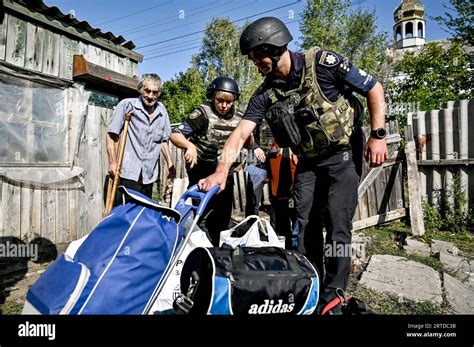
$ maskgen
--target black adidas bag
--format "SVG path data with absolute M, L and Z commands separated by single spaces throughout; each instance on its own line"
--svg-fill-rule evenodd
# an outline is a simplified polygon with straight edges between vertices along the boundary
M 316 270 L 304 256 L 296 252 L 274 247 L 252 248 L 197 248 L 190 253 L 183 266 L 181 277 L 181 290 L 184 295 L 176 300 L 177 312 L 193 314 L 241 315 L 254 314 L 312 314 L 317 305 L 319 281 Z

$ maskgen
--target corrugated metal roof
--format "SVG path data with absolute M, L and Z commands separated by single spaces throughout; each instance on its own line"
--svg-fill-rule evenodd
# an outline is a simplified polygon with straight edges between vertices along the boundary
M 47 6 L 42 0 L 13 0 L 13 1 L 32 10 L 43 14 L 49 17 L 51 17 L 76 28 L 79 30 L 85 31 L 95 38 L 98 37 L 108 40 L 115 44 L 120 45 L 130 50 L 136 47 L 132 41 L 125 42 L 125 38 L 120 35 L 116 36 L 110 31 L 105 33 L 99 28 L 94 28 L 86 21 L 80 21 L 70 14 L 64 14 L 60 9 L 55 6 L 51 7 Z

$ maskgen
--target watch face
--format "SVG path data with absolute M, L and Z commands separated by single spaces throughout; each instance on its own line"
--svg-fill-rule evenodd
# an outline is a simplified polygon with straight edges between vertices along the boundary
M 371 136 L 377 139 L 381 139 L 385 138 L 386 134 L 386 130 L 383 128 L 379 128 L 375 130 L 374 129 L 371 133 Z
M 382 128 L 378 128 L 380 129 L 377 129 L 377 133 L 378 137 L 383 138 L 386 136 L 386 130 Z

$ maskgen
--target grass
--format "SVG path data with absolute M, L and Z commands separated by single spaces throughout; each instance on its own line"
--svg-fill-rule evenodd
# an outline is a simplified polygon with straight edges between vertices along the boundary
M 441 307 L 432 303 L 427 301 L 417 302 L 405 299 L 399 298 L 389 294 L 376 292 L 376 291 L 366 288 L 358 284 L 353 291 L 353 296 L 366 302 L 370 308 L 370 309 L 373 314 L 395 315 L 436 315 L 442 313 Z
M 20 315 L 23 309 L 23 303 L 15 301 L 6 301 L 2 306 L 2 314 L 5 315 Z

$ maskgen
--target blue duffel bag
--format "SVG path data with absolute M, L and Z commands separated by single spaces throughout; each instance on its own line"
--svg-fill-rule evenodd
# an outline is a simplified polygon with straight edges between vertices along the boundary
M 158 291 L 164 274 L 167 270 L 184 231 L 180 226 L 180 215 L 176 210 L 161 206 L 145 196 L 136 192 L 122 188 L 129 198 L 127 204 L 114 208 L 111 212 L 86 238 L 71 257 L 66 254 L 61 254 L 29 290 L 23 314 L 141 314 L 147 311 Z

